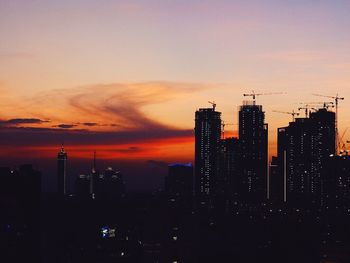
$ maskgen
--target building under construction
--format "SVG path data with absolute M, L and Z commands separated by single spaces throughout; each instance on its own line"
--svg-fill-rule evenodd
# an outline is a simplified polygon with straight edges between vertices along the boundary
M 327 179 L 329 160 L 336 153 L 335 136 L 335 113 L 325 108 L 322 108 L 310 114 L 309 118 L 297 118 L 286 127 L 278 128 L 278 164 L 280 176 L 283 176 L 284 187 L 284 201 L 292 205 L 301 206 L 313 204 L 317 206 L 324 204 L 324 199 L 327 194 L 327 188 L 325 183 Z

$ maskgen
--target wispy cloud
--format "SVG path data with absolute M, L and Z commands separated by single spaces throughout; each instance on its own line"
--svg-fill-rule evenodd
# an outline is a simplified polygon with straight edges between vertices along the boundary
M 177 99 L 202 90 L 209 87 L 205 85 L 186 83 L 160 82 L 149 82 L 145 83 L 123 84 L 118 83 L 108 84 L 102 84 L 80 87 L 64 90 L 56 90 L 40 94 L 34 98 L 29 98 L 32 114 L 39 116 L 44 116 L 58 122 L 55 125 L 70 123 L 78 124 L 76 126 L 84 126 L 94 130 L 105 130 L 111 129 L 121 131 L 149 130 L 170 129 L 168 128 L 177 129 L 170 124 L 159 121 L 148 115 L 145 110 L 154 105 L 158 104 L 162 104 L 172 100 Z M 55 104 L 47 103 L 54 100 Z
M 90 127 L 99 126 L 100 124 L 93 122 L 86 122 L 84 123 L 77 123 L 79 124 Z
M 169 123 L 156 119 L 149 114 L 149 110 L 153 105 L 165 103 L 206 89 L 208 86 L 198 84 L 161 82 L 146 82 L 148 83 L 125 84 L 105 84 L 80 87 L 64 90 L 56 90 L 40 94 L 23 102 L 22 107 L 31 109 L 30 115 L 39 117 L 31 119 L 14 118 L 11 120 L 17 124 L 0 127 L 0 145 L 7 147 L 13 147 L 18 150 L 27 151 L 50 152 L 50 156 L 56 146 L 63 141 L 68 145 L 83 148 L 93 147 L 98 148 L 103 152 L 105 157 L 132 158 L 144 156 L 151 158 L 153 150 L 155 155 L 166 152 L 166 154 L 188 154 L 189 150 L 179 150 L 180 145 L 187 145 L 192 143 L 193 132 L 192 128 L 186 129 L 172 126 L 169 118 Z M 90 153 L 80 152 L 76 149 L 75 156 L 90 156 Z M 44 119 L 51 119 L 50 123 L 46 125 Z M 49 146 L 49 150 L 42 150 Z M 109 145 L 114 147 L 108 150 Z M 34 126 L 40 123 L 40 127 Z

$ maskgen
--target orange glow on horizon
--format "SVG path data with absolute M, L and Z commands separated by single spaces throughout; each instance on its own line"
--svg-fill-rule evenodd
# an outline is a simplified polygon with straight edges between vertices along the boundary
M 159 159 L 171 162 L 174 161 L 188 161 L 193 159 L 194 153 L 194 141 L 192 136 L 187 137 L 172 138 L 153 140 L 143 142 L 106 145 L 97 144 L 83 145 L 73 144 L 75 145 L 67 145 L 65 148 L 68 154 L 68 157 L 74 159 L 91 159 L 95 150 L 99 159 L 107 160 L 111 159 L 134 160 Z M 46 145 L 44 146 L 27 146 L 12 148 L 14 147 L 5 147 L 5 151 L 2 152 L 2 155 L 8 157 L 10 156 L 21 157 L 29 156 L 35 158 L 51 159 L 55 158 L 59 149 L 59 145 Z

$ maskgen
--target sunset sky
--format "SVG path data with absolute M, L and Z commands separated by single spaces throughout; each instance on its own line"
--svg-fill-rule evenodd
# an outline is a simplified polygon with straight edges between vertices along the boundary
M 89 170 L 75 164 L 83 162 L 89 168 L 92 151 L 96 149 L 103 164 L 122 167 L 128 177 L 128 168 L 138 164 L 149 174 L 160 172 L 151 169 L 173 162 L 191 162 L 194 156 L 194 111 L 201 107 L 209 107 L 208 100 L 214 100 L 226 123 L 237 123 L 237 107 L 244 101 L 243 93 L 255 92 L 283 92 L 287 94 L 258 97 L 257 102 L 263 105 L 269 125 L 270 155 L 275 152 L 277 127 L 286 126 L 292 117 L 272 110 L 289 111 L 300 107 L 300 102 L 316 102 L 325 100 L 312 94 L 334 95 L 338 93 L 346 99 L 340 103 L 340 134 L 344 132 L 350 121 L 350 0 L 304 0 L 208 1 L 204 0 L 92 1 L 86 0 L 34 1 L 0 0 L 0 146 L 0 165 L 17 165 L 21 162 L 31 161 L 43 170 L 54 171 L 54 161 L 61 142 L 65 143 L 72 166 L 72 176 Z M 229 136 L 237 133 L 237 125 L 226 127 Z M 350 139 L 350 134 L 345 133 L 344 139 Z

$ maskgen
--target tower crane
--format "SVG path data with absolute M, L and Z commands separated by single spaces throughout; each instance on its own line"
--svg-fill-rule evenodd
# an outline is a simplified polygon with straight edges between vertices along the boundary
M 333 102 L 324 102 L 323 105 L 324 108 L 328 110 L 329 107 L 334 108 L 335 107 Z
M 212 103 L 212 101 L 208 101 L 208 104 L 209 102 L 212 106 L 214 111 L 215 111 L 216 105 L 217 104 L 213 101 Z
M 335 106 L 335 115 L 336 113 L 335 120 L 335 136 L 336 134 L 335 143 L 336 147 L 335 149 L 335 153 L 338 154 L 339 149 L 338 145 L 339 143 L 338 136 L 339 138 L 338 129 L 338 110 L 339 100 L 343 100 L 346 98 L 342 97 L 340 97 L 337 93 L 336 96 L 329 96 L 317 94 L 313 94 L 311 95 L 322 97 L 330 98 L 334 100 Z
M 322 105 L 323 107 L 324 108 L 328 110 L 329 107 L 333 108 L 334 107 L 334 103 L 332 102 L 304 102 L 299 104 L 308 105 Z
M 339 148 L 341 148 L 340 150 L 340 154 L 344 153 L 342 152 L 347 152 L 346 147 L 346 143 L 349 143 L 349 141 L 344 142 L 343 139 L 348 129 L 349 128 L 345 128 L 344 132 L 342 134 L 339 138 Z
M 307 104 L 305 105 L 303 106 L 305 107 L 300 107 L 298 108 L 299 112 L 301 110 L 305 110 L 305 117 L 308 118 L 309 116 L 309 112 L 312 110 L 317 110 L 316 108 L 310 107 L 311 106 Z
M 295 120 L 295 116 L 299 116 L 301 114 L 297 112 L 296 113 L 293 109 L 292 112 L 277 111 L 275 109 L 273 112 L 281 113 L 286 114 L 292 115 L 292 119 L 293 123 Z
M 284 92 L 278 92 L 262 93 L 255 93 L 254 89 L 252 92 L 253 93 L 245 93 L 242 95 L 246 97 L 247 96 L 254 98 L 253 99 L 254 106 L 256 102 L 256 98 L 257 96 L 266 95 L 270 95 L 285 94 Z
M 350 154 L 349 153 L 349 150 L 347 148 L 346 150 L 346 155 Z M 348 140 L 347 139 L 346 144 L 350 144 L 350 141 Z
M 222 124 L 222 136 L 224 140 L 225 138 L 225 126 L 237 125 L 238 124 L 229 123 L 225 123 L 223 120 L 221 126 Z

